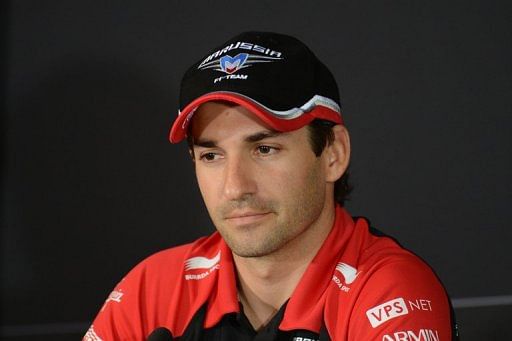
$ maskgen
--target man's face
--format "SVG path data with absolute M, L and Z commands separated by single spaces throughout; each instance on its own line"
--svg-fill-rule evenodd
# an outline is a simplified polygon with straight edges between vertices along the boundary
M 209 102 L 201 106 L 194 116 L 190 133 L 194 141 L 193 150 L 197 179 L 205 203 L 214 224 L 234 253 L 242 257 L 256 257 L 268 255 L 286 246 L 289 242 L 298 238 L 307 230 L 314 226 L 326 205 L 325 156 L 316 157 L 311 149 L 307 127 L 287 133 L 278 133 L 272 130 L 247 109 L 240 106 L 230 106 L 215 102 Z M 327 201 L 332 206 L 332 201 Z

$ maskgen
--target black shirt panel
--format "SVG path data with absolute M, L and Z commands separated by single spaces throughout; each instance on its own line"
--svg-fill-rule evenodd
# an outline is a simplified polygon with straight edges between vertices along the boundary
M 282 331 L 278 329 L 283 317 L 286 306 L 286 302 L 267 325 L 259 331 L 255 331 L 243 311 L 242 305 L 239 313 L 233 313 L 224 315 L 219 323 L 212 328 L 202 329 L 202 327 L 205 315 L 206 305 L 201 308 L 196 314 L 187 328 L 183 336 L 174 340 L 187 341 L 320 341 L 329 341 L 325 328 L 321 331 L 322 337 L 318 334 L 310 331 L 304 330 Z
M 187 327 L 183 335 L 177 338 L 173 338 L 172 340 L 187 341 L 196 341 L 203 340 L 203 323 L 206 315 L 207 305 L 208 304 L 204 304 L 196 313 Z

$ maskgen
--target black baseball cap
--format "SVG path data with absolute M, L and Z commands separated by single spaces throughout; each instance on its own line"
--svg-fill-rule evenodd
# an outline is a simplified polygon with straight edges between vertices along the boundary
M 188 125 L 194 113 L 201 104 L 210 101 L 227 101 L 246 107 L 276 131 L 289 131 L 298 129 L 308 124 L 314 119 L 321 119 L 343 125 L 337 84 L 332 74 L 304 43 L 291 36 L 268 32 L 246 32 L 236 36 L 210 51 L 186 71 L 181 82 L 179 113 L 170 131 L 169 138 L 172 143 L 180 142 L 187 134 Z

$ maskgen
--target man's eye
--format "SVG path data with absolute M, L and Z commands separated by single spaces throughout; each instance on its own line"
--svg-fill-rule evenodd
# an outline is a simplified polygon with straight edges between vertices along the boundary
M 262 145 L 257 147 L 257 152 L 260 154 L 264 154 L 266 155 L 275 153 L 277 150 L 277 148 L 265 145 Z
M 209 153 L 205 153 L 200 156 L 200 159 L 204 161 L 213 161 L 217 159 L 218 158 L 218 154 L 211 152 L 207 152 Z

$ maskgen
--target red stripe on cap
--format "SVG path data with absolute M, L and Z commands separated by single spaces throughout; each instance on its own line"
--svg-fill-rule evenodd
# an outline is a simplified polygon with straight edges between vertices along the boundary
M 282 119 L 275 116 L 247 97 L 231 93 L 216 92 L 204 95 L 198 98 L 185 107 L 173 124 L 169 136 L 170 143 L 177 143 L 183 140 L 187 134 L 188 126 L 195 111 L 201 104 L 211 101 L 220 100 L 228 101 L 245 107 L 256 115 L 265 123 L 277 131 L 290 131 L 298 129 L 308 124 L 315 119 L 324 119 L 339 124 L 343 124 L 343 121 L 339 113 L 327 107 L 319 105 L 315 107 L 312 111 L 303 114 L 293 119 Z

